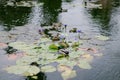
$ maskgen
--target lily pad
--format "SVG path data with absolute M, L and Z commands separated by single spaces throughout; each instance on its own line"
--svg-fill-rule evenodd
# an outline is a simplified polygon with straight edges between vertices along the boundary
M 45 66 L 41 67 L 41 70 L 44 72 L 52 72 L 56 71 L 56 68 L 52 66 L 48 65 L 49 66 Z
M 78 51 L 74 51 L 69 54 L 70 59 L 71 58 L 75 58 L 79 57 L 84 54 L 85 54 L 85 52 L 80 50 Z
M 63 59 L 54 60 L 57 62 L 61 65 L 64 65 L 69 67 L 72 68 L 76 65 L 76 62 L 74 61 L 68 60 L 65 58 L 61 58 Z
M 80 59 L 79 64 L 77 64 L 80 68 L 85 69 L 91 69 L 92 68 L 90 64 L 85 60 L 81 60 Z
M 47 60 L 52 60 L 57 59 L 58 56 L 54 54 L 50 53 L 43 53 L 39 55 L 41 56 L 40 57 Z
M 58 46 L 54 45 L 56 44 L 51 44 L 49 47 L 50 50 L 58 50 Z
M 89 54 L 85 54 L 81 56 L 82 58 L 82 60 L 86 60 L 87 62 L 91 62 L 93 60 L 93 56 L 92 56 Z M 80 60 L 81 60 L 81 59 L 80 58 Z
M 33 62 L 35 62 L 39 60 L 39 57 L 37 56 L 26 56 L 22 57 L 22 58 L 17 60 L 16 63 L 18 65 L 27 65 Z
M 16 65 L 15 66 L 11 66 L 6 68 L 5 70 L 9 73 L 17 74 L 24 75 L 24 73 L 28 73 L 28 76 L 32 76 L 35 75 L 40 72 L 40 69 L 38 67 L 34 66 L 28 66 L 30 65 L 26 66 Z
M 68 80 L 68 79 L 76 77 L 76 75 L 77 75 L 75 70 L 69 70 L 64 72 L 60 75 L 63 77 L 63 80 Z
M 61 65 L 61 64 L 57 66 L 58 71 L 61 72 L 67 71 L 72 69 L 71 68 L 65 65 Z
M 48 38 L 41 38 L 40 40 L 40 44 L 41 43 L 51 42 L 52 41 Z
M 14 47 L 16 49 L 24 51 L 33 49 L 35 46 L 31 45 L 27 45 L 26 43 L 22 42 L 12 42 L 14 43 L 10 43 L 9 46 Z
M 100 36 L 96 36 L 97 39 L 100 40 L 108 40 L 109 38 L 109 37 L 101 35 Z

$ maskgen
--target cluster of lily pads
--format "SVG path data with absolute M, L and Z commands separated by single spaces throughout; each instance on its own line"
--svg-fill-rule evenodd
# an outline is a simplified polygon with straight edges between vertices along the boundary
M 16 60 L 16 65 L 10 66 L 4 69 L 9 73 L 11 73 L 24 76 L 30 76 L 35 79 L 37 79 L 37 77 L 36 75 L 40 72 L 53 72 L 57 71 L 61 73 L 61 77 L 62 76 L 64 80 L 69 80 L 67 79 L 72 78 L 76 76 L 77 76 L 76 71 L 74 69 L 75 65 L 76 66 L 82 69 L 90 69 L 92 68 L 91 64 L 90 64 L 96 54 L 98 54 L 100 53 L 94 50 L 96 49 L 90 48 L 81 48 L 82 44 L 85 44 L 81 41 L 83 40 L 78 40 L 77 42 L 73 41 L 66 42 L 65 38 L 61 40 L 61 39 L 58 41 L 54 41 L 49 37 L 44 37 L 46 36 L 42 37 L 37 41 L 31 44 L 30 44 L 23 42 L 12 42 L 7 45 L 17 50 L 18 51 L 23 51 L 21 52 L 25 55 L 20 58 Z M 103 40 L 108 40 L 109 38 L 105 36 L 101 35 L 97 36 L 96 35 L 96 39 Z M 56 63 L 57 64 L 53 66 L 52 63 Z M 69 35 L 69 33 L 65 33 L 68 35 Z M 61 33 L 62 35 L 62 32 L 58 32 Z M 75 34 L 77 35 L 76 32 Z M 93 54 L 90 54 L 91 53 Z

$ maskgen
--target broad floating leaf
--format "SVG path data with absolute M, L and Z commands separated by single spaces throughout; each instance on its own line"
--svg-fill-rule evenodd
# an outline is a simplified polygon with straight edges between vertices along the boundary
M 74 51 L 69 54 L 70 58 L 75 58 L 79 57 L 84 54 L 86 53 L 83 51 L 79 51 L 81 50 L 77 51 Z
M 76 75 L 77 75 L 75 70 L 69 70 L 64 72 L 60 75 L 62 76 L 64 80 L 68 80 L 68 79 L 76 77 Z
M 80 68 L 85 69 L 91 69 L 92 68 L 90 64 L 86 61 L 85 60 L 81 60 L 80 59 L 79 64 L 77 64 Z
M 101 35 L 100 36 L 96 36 L 97 39 L 100 40 L 108 40 L 109 38 L 109 37 Z
M 40 40 L 40 44 L 41 43 L 51 42 L 52 41 L 48 38 L 41 38 Z
M 41 71 L 40 70 L 37 66 L 29 66 L 29 68 L 27 72 L 31 74 L 28 76 L 32 76 L 37 74 Z
M 32 78 L 37 80 L 38 78 L 38 76 L 32 76 Z
M 51 44 L 49 47 L 50 50 L 58 50 L 58 46 L 54 45 L 56 44 Z
M 52 72 L 56 71 L 56 68 L 52 66 L 48 66 L 50 65 L 41 67 L 41 70 L 44 72 Z
M 22 42 L 12 42 L 14 43 L 9 43 L 9 46 L 14 47 L 16 49 L 24 51 L 33 49 L 35 46 L 31 45 L 27 45 L 26 43 Z
M 57 66 L 58 71 L 61 72 L 67 71 L 72 69 L 71 68 L 65 65 L 61 65 L 61 64 Z
M 41 57 L 48 60 L 52 60 L 57 59 L 58 56 L 54 54 L 50 53 L 44 53 L 40 55 Z
M 76 71 L 72 70 L 73 69 L 65 65 L 58 65 L 57 67 L 59 72 L 62 72 L 61 75 L 62 76 L 64 80 L 68 80 L 68 79 L 76 77 Z
M 16 63 L 18 65 L 27 65 L 33 62 L 35 62 L 39 60 L 39 57 L 37 56 L 26 56 L 22 57 L 22 58 L 17 60 Z
M 11 66 L 6 68 L 5 70 L 9 73 L 17 74 L 24 75 L 24 73 L 27 73 L 27 76 L 31 76 L 35 75 L 40 72 L 40 69 L 38 67 L 34 66 L 28 66 L 30 65 L 26 66 L 17 65 L 15 66 Z

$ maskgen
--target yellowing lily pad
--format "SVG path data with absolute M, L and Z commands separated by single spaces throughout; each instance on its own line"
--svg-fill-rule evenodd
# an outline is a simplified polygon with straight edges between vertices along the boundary
M 85 60 L 81 60 L 80 59 L 79 64 L 77 64 L 80 68 L 85 69 L 91 69 L 92 68 L 90 64 L 86 61 Z
M 41 67 L 41 70 L 44 72 L 52 72 L 56 71 L 56 68 L 52 66 L 48 66 L 50 65 Z
M 71 68 L 65 65 L 61 65 L 61 64 L 57 66 L 58 71 L 61 72 L 67 71 L 72 69 Z
M 77 75 L 75 70 L 69 70 L 64 72 L 60 75 L 63 77 L 63 80 L 68 80 L 68 79 L 76 77 L 76 75 Z

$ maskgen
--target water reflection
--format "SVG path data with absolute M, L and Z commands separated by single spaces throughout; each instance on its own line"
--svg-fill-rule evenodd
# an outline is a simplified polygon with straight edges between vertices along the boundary
M 48 77 L 44 74 L 46 73 L 40 72 L 35 76 L 38 78 L 34 78 L 30 76 L 29 76 L 24 80 L 48 80 L 46 78 Z
M 43 7 L 43 11 L 42 9 L 43 13 L 43 18 L 41 24 L 45 25 L 49 25 L 53 23 L 53 22 L 57 22 L 58 20 L 59 9 L 61 9 L 61 5 L 62 1 L 60 0 L 41 0 L 43 1 L 40 1 L 44 3 Z
M 4 26 L 5 30 L 10 30 L 12 27 L 17 26 L 21 26 L 27 23 L 27 19 L 29 14 L 31 11 L 31 9 L 29 8 L 21 7 L 23 8 L 19 7 L 9 7 L 11 6 L 8 7 L 0 6 L 0 24 L 4 25 L 5 27 Z
M 99 27 L 101 34 L 109 34 L 107 33 L 111 31 L 111 26 L 110 28 L 109 24 L 111 17 L 111 12 L 112 8 L 111 1 L 105 0 L 103 2 L 102 0 L 102 5 L 103 9 L 92 9 L 90 12 L 94 21 L 101 26 L 99 26 Z
M 120 0 L 113 0 L 113 6 L 116 7 L 120 6 Z

